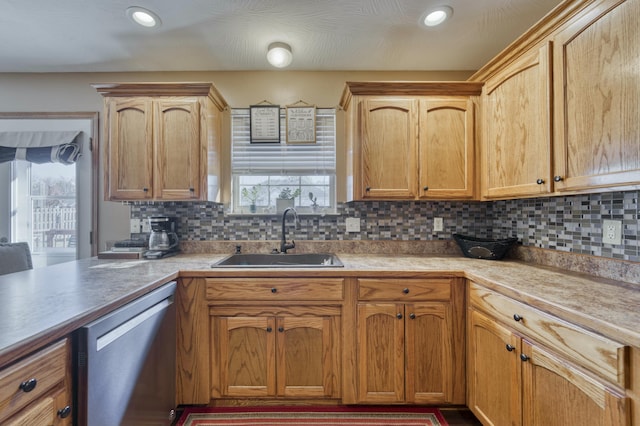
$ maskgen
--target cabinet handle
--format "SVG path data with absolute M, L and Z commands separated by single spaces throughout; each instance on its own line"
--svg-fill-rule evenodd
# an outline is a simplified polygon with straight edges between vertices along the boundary
M 516 322 L 520 322 L 523 318 L 519 315 L 514 313 L 513 318 Z
M 71 407 L 68 405 L 63 408 L 59 409 L 57 412 L 57 416 L 62 419 L 64 419 L 68 417 L 71 413 Z
M 275 288 L 271 288 L 271 293 L 275 293 L 277 292 L 277 288 L 273 287 Z
M 509 344 L 506 344 L 506 350 L 510 352 L 514 351 L 515 349 L 515 347 Z
M 424 186 L 423 189 L 423 191 L 428 191 L 429 187 L 428 186 Z
M 541 185 L 545 183 L 544 179 L 537 179 L 536 182 L 539 185 Z
M 189 190 L 191 192 L 195 192 L 195 189 L 192 187 L 190 187 Z
M 147 187 L 143 187 L 143 192 L 148 192 L 148 188 Z
M 371 187 L 367 186 L 365 189 L 366 192 L 369 192 L 371 189 Z
M 399 313 L 395 316 L 399 319 L 402 319 L 403 317 L 404 316 L 400 313 Z
M 23 382 L 19 385 L 19 389 L 26 393 L 30 392 L 34 390 L 37 384 L 37 380 L 34 378 L 32 378 L 28 380 Z
M 520 359 L 525 362 L 529 360 L 530 358 L 530 357 L 523 353 L 521 354 L 520 355 Z
M 407 288 L 405 288 L 401 291 L 405 294 L 409 294 L 410 290 Z
M 284 327 L 280 326 L 278 329 L 278 331 L 282 333 L 283 331 L 284 333 Z
M 272 332 L 272 327 L 268 326 L 266 329 L 267 332 L 270 333 Z
M 559 182 L 563 181 L 563 177 L 558 175 L 556 175 L 556 177 L 555 175 L 553 179 L 554 181 L 555 182 Z
M 416 318 L 416 317 L 415 313 L 411 313 L 409 316 L 412 320 Z

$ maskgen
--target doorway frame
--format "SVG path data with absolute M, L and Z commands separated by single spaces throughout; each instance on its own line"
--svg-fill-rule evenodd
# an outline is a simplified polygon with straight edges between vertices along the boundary
M 5 119 L 11 119 L 15 120 L 26 119 L 49 119 L 53 120 L 60 119 L 85 119 L 91 121 L 92 134 L 90 138 L 89 146 L 91 154 L 91 169 L 92 167 L 91 180 L 92 196 L 91 203 L 91 226 L 90 237 L 91 256 L 95 256 L 98 254 L 99 230 L 98 224 L 99 216 L 98 206 L 99 186 L 99 158 L 100 149 L 99 138 L 100 134 L 99 117 L 99 112 L 0 112 L 0 120 Z

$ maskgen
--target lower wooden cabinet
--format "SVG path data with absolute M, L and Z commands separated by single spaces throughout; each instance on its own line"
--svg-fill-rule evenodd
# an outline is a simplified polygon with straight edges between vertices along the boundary
M 71 356 L 69 339 L 63 339 L 10 366 L 0 370 L 0 424 L 7 426 L 66 426 L 72 424 L 71 407 Z
M 462 323 L 463 282 L 453 279 L 359 279 L 359 301 L 357 305 L 357 402 L 382 404 L 391 403 L 440 404 L 464 403 L 464 341 Z
M 220 307 L 211 309 L 212 355 L 212 397 L 281 397 L 304 398 L 338 398 L 340 394 L 340 307 L 297 307 L 275 308 L 245 308 L 238 310 Z
M 623 389 L 617 384 L 600 378 L 599 374 L 607 375 L 606 370 L 596 373 L 572 356 L 563 354 L 562 344 L 555 349 L 549 349 L 523 332 L 504 324 L 496 317 L 478 309 L 490 311 L 509 302 L 490 292 L 483 292 L 479 287 L 472 285 L 470 301 L 472 305 L 468 312 L 468 360 L 467 364 L 468 406 L 484 425 L 544 426 L 580 426 L 584 425 L 625 426 L 629 425 L 629 405 Z M 572 337 L 566 341 L 579 352 L 579 356 L 586 356 L 580 349 L 582 345 L 594 346 L 595 338 L 586 332 L 583 341 L 577 339 L 561 321 L 545 320 L 544 327 L 557 337 L 563 338 Z M 607 350 L 616 343 L 603 340 L 597 350 L 611 360 L 617 353 L 621 358 L 615 363 L 625 368 L 624 349 Z M 532 308 L 516 315 L 515 321 L 531 328 L 534 335 L 537 322 Z M 542 332 L 538 336 L 548 345 L 552 338 L 545 339 Z M 488 300 L 491 305 L 479 306 L 483 300 Z M 624 371 L 617 375 L 624 383 Z

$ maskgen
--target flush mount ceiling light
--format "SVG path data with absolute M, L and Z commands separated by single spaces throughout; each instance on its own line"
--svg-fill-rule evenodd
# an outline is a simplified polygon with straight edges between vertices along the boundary
M 425 26 L 431 27 L 436 26 L 441 24 L 451 17 L 453 13 L 453 9 L 448 6 L 441 6 L 427 12 L 424 16 L 423 22 Z
M 161 24 L 161 20 L 156 14 L 149 10 L 141 7 L 133 6 L 126 9 L 126 13 L 129 18 L 134 22 L 139 25 L 149 28 L 156 27 Z
M 292 53 L 291 48 L 288 44 L 281 42 L 272 42 L 268 47 L 267 59 L 270 64 L 275 67 L 279 68 L 283 68 L 288 66 L 292 61 Z

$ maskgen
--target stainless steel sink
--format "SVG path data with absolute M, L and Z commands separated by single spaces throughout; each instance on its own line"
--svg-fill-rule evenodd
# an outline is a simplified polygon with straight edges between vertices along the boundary
M 211 265 L 214 268 L 283 268 L 292 267 L 305 268 L 310 267 L 314 268 L 321 267 L 343 267 L 344 265 L 335 254 L 329 253 L 288 254 L 278 253 L 280 254 L 233 254 Z

